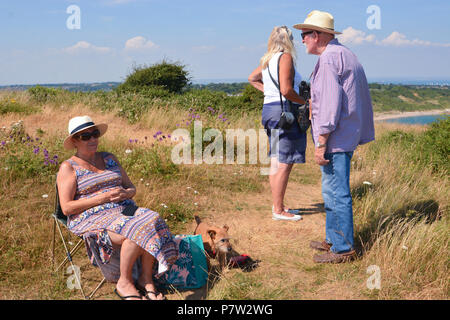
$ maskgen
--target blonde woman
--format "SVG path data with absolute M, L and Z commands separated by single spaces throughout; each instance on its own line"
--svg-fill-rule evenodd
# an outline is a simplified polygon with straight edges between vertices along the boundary
M 294 163 L 305 163 L 306 134 L 301 132 L 298 124 L 295 120 L 290 129 L 285 130 L 277 127 L 283 110 L 280 100 L 280 91 L 284 104 L 287 99 L 298 104 L 304 104 L 305 100 L 298 94 L 301 77 L 295 68 L 296 55 L 292 33 L 286 26 L 273 28 L 269 38 L 267 51 L 260 61 L 260 65 L 250 75 L 248 79 L 251 85 L 264 93 L 264 103 L 262 113 L 262 123 L 268 135 L 270 143 L 271 170 L 269 176 L 269 181 L 271 188 L 273 204 L 271 217 L 275 220 L 300 220 L 299 210 L 290 209 L 284 206 L 284 197 L 290 173 Z

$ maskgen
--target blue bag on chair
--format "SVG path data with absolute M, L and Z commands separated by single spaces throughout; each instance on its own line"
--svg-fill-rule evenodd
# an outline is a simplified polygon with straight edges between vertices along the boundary
M 174 265 L 165 273 L 155 280 L 155 284 L 164 287 L 168 287 L 172 286 L 178 289 L 196 289 L 202 287 L 206 284 L 208 278 L 208 274 L 206 258 L 204 251 L 203 243 L 201 235 L 176 235 L 174 239 L 179 251 L 179 255 Z

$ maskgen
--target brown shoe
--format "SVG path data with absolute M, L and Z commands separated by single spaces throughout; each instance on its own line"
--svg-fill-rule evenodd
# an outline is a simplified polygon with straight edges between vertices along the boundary
M 310 247 L 313 249 L 321 251 L 330 251 L 331 246 L 333 245 L 329 244 L 328 244 L 325 240 L 321 242 L 319 241 L 310 241 Z
M 351 261 L 356 258 L 356 254 L 355 250 L 350 250 L 350 251 L 342 253 L 335 253 L 331 251 L 326 252 L 328 253 L 314 255 L 313 260 L 317 263 L 340 263 L 347 262 Z

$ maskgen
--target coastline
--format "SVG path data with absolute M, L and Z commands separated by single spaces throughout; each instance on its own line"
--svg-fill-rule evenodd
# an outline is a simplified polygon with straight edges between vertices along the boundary
M 386 112 L 374 113 L 374 120 L 376 121 L 407 117 L 422 116 L 433 115 L 446 114 L 450 114 L 450 109 L 434 109 L 436 110 L 414 111 L 405 112 L 397 111 L 392 111 Z

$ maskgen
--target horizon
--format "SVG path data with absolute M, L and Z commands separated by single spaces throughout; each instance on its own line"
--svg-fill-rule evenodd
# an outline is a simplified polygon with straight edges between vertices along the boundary
M 394 77 L 389 78 L 374 78 L 372 79 L 368 78 L 368 83 L 390 84 L 407 85 L 427 85 L 434 86 L 432 85 L 449 86 L 450 84 L 450 78 L 424 78 L 414 77 L 408 78 Z M 100 82 L 70 82 L 48 83 L 28 83 L 30 84 L 20 83 L 10 84 L 6 85 L 0 84 L 0 88 L 8 87 L 31 86 L 52 86 L 75 85 L 84 85 L 105 84 L 110 83 L 117 84 L 124 83 L 120 81 L 102 81 Z M 192 79 L 191 84 L 196 85 L 221 84 L 244 83 L 249 81 L 245 79 L 224 78 L 222 79 L 219 78 L 217 79 Z
M 122 82 L 134 64 L 153 64 L 164 59 L 185 64 L 194 80 L 203 82 L 209 79 L 246 79 L 259 62 L 266 49 L 268 36 L 275 25 L 286 25 L 292 29 L 298 55 L 297 68 L 305 80 L 313 69 L 318 57 L 306 54 L 300 35 L 301 31 L 291 28 L 294 24 L 303 22 L 307 14 L 314 9 L 330 12 L 334 16 L 335 29 L 342 32 L 337 39 L 355 53 L 365 70 L 368 79 L 411 79 L 415 78 L 438 79 L 450 79 L 450 63 L 447 58 L 450 52 L 450 22 L 446 16 L 450 8 L 450 3 L 443 1 L 396 1 L 348 0 L 337 3 L 331 0 L 325 0 L 312 4 L 306 1 L 293 2 L 286 0 L 276 2 L 265 0 L 258 1 L 257 7 L 252 0 L 229 1 L 225 3 L 212 3 L 205 0 L 198 0 L 187 5 L 179 0 L 166 1 L 158 0 L 66 0 L 56 2 L 52 0 L 33 1 L 19 0 L 0 3 L 0 30 L 3 41 L 0 45 L 0 85 L 48 83 L 79 83 Z M 422 21 L 422 26 L 417 29 L 417 21 Z

